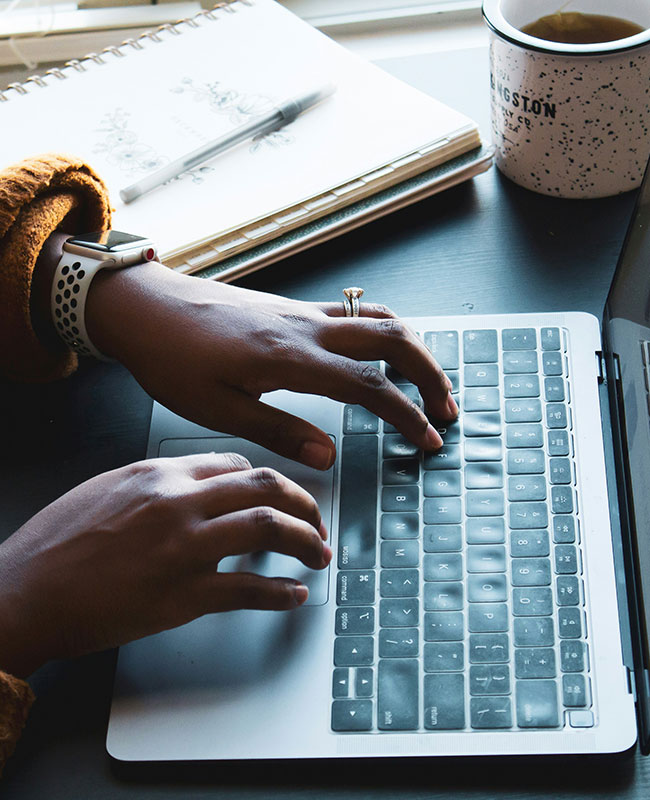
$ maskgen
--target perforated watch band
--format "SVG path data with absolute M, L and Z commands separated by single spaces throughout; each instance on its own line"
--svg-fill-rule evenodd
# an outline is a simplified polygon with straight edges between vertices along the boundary
M 97 272 L 105 266 L 101 261 L 64 251 L 56 270 L 52 286 L 51 301 L 52 319 L 61 338 L 73 349 L 80 354 L 93 356 L 104 361 L 112 361 L 96 349 L 88 335 L 85 323 L 85 304 L 90 285 Z

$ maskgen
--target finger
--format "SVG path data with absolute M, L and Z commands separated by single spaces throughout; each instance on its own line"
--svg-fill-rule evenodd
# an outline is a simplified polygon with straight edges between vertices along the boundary
M 202 614 L 243 609 L 278 610 L 289 610 L 305 603 L 309 593 L 307 587 L 293 579 L 276 577 L 271 578 L 249 573 L 219 573 L 215 572 L 202 577 L 195 587 L 197 598 L 198 613 Z
M 411 441 L 423 449 L 429 450 L 439 448 L 442 444 L 442 438 L 430 423 L 424 412 L 385 376 L 383 372 L 372 365 L 323 351 L 318 362 L 305 368 L 305 381 L 310 388 L 292 387 L 299 391 L 309 391 L 326 395 L 341 402 L 361 405 L 370 411 L 393 425 Z
M 330 437 L 322 430 L 303 419 L 264 403 L 243 392 L 223 386 L 221 390 L 220 403 L 220 411 L 225 419 L 229 420 L 228 424 L 220 423 L 220 429 L 237 436 L 241 436 L 283 456 L 319 470 L 328 470 L 334 462 L 336 454 L 336 448 Z
M 199 541 L 201 549 L 201 556 L 208 563 L 216 564 L 224 557 L 260 551 L 271 551 L 294 557 L 312 569 L 323 569 L 331 562 L 332 552 L 311 524 L 269 506 L 261 506 L 255 508 L 239 511 L 204 521 L 199 527 Z
M 198 485 L 198 501 L 207 519 L 238 511 L 263 506 L 268 506 L 309 523 L 317 532 L 320 528 L 321 522 L 320 510 L 312 495 L 296 483 L 272 469 L 264 467 L 244 472 L 228 474 L 205 480 Z
M 186 471 L 194 480 L 200 480 L 228 473 L 253 469 L 250 463 L 244 456 L 234 453 L 222 453 L 208 452 L 167 458 L 158 460 L 161 464 L 165 461 Z
M 397 315 L 389 308 L 383 304 L 367 303 L 360 303 L 360 317 L 388 318 L 397 318 Z M 319 303 L 318 306 L 327 316 L 336 317 L 346 317 L 344 301 L 339 302 Z
M 448 420 L 457 416 L 457 408 L 449 393 L 450 381 L 425 345 L 409 326 L 399 319 L 336 319 L 327 325 L 322 335 L 324 345 L 332 352 L 359 360 L 384 360 L 392 366 L 404 377 L 417 386 L 428 414 L 438 419 Z

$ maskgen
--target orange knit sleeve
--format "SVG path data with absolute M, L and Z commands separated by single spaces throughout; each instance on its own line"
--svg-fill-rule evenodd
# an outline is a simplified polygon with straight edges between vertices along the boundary
M 34 700 L 33 692 L 26 682 L 0 671 L 0 775 L 7 760 L 13 752 L 17 741 L 25 724 L 31 706 Z
M 41 248 L 51 233 L 62 226 L 72 234 L 109 229 L 111 211 L 106 186 L 95 172 L 78 158 L 61 155 L 42 155 L 22 162 L 0 172 L 0 373 L 13 380 L 28 382 L 43 382 L 65 377 L 75 370 L 77 362 L 76 355 L 63 344 L 55 349 L 44 345 L 37 337 L 32 326 L 30 311 L 31 277 Z

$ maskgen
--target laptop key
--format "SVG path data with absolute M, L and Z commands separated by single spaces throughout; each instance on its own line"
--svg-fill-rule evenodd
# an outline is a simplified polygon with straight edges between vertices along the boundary
M 424 616 L 424 626 L 423 628 L 425 641 L 439 642 L 443 641 L 463 641 L 464 637 L 464 617 L 462 612 L 456 611 L 446 611 L 444 612 L 427 612 Z
M 560 642 L 560 664 L 562 672 L 582 672 L 586 669 L 585 647 L 584 643 L 579 640 L 565 640 Z
M 335 666 L 367 666 L 373 664 L 374 640 L 371 636 L 341 636 L 335 638 L 334 647 L 334 662 Z
M 541 425 L 529 423 L 521 423 L 517 424 L 511 424 L 506 427 L 506 446 L 509 448 L 534 448 L 543 446 L 543 430 Z
M 516 685 L 516 709 L 518 726 L 523 728 L 554 727 L 559 726 L 559 717 L 556 681 L 548 680 L 517 680 Z
M 528 474 L 543 474 L 545 470 L 545 462 L 543 450 L 530 450 L 516 449 L 507 452 L 507 471 L 509 475 Z
M 540 647 L 530 648 L 519 647 L 515 649 L 515 676 L 520 679 L 551 678 L 556 677 L 555 652 L 553 649 Z
M 570 486 L 558 485 L 551 486 L 551 509 L 554 514 L 570 514 L 574 511 L 573 497 L 573 493 Z
M 375 614 L 375 609 L 371 606 L 361 606 L 359 607 L 342 607 L 337 609 L 336 614 L 335 630 L 337 635 L 371 634 L 374 632 Z
M 486 664 L 484 665 L 474 665 L 470 667 L 469 679 L 470 689 L 470 694 L 475 696 L 494 695 L 506 695 L 510 693 L 510 671 L 508 665 L 504 664 Z
M 432 642 L 424 644 L 424 668 L 425 672 L 447 672 L 460 671 L 464 669 L 464 646 L 462 642 Z
M 467 412 L 498 411 L 501 405 L 500 400 L 500 393 L 498 387 L 480 387 L 478 388 L 469 388 L 465 389 L 463 403 L 463 410 Z
M 504 376 L 504 396 L 507 398 L 538 398 L 540 395 L 539 377 L 535 374 L 530 374 L 522 375 L 512 374 Z
M 502 434 L 501 414 L 497 411 L 487 411 L 481 412 L 477 411 L 463 416 L 463 432 L 466 437 L 489 436 L 498 436 Z
M 483 518 L 471 518 L 466 520 L 466 538 L 468 544 L 500 544 L 505 542 L 505 523 L 503 517 L 485 517 Z
M 445 497 L 447 498 L 425 499 L 423 509 L 424 521 L 426 525 L 447 524 L 453 524 L 460 523 L 462 519 L 462 512 L 461 499 L 458 497 Z
M 419 616 L 419 600 L 416 598 L 391 598 L 380 600 L 380 624 L 382 628 L 401 627 L 407 627 L 412 626 L 417 623 Z
M 382 467 L 382 482 L 384 486 L 417 484 L 419 478 L 419 461 L 415 458 L 398 458 L 392 459 L 384 460 Z
M 441 448 L 434 452 L 425 452 L 423 462 L 425 470 L 443 470 L 460 469 L 461 464 L 460 457 L 460 449 L 459 445 L 449 444 L 444 444 Z
M 503 350 L 509 351 L 514 350 L 531 350 L 536 348 L 537 344 L 536 332 L 534 328 L 520 328 L 516 329 L 504 329 L 502 332 L 502 344 Z
M 512 714 L 511 701 L 509 697 L 499 697 L 486 696 L 482 697 L 470 697 L 470 723 L 472 728 L 477 729 L 507 729 L 512 727 Z
M 433 470 L 424 473 L 423 492 L 425 497 L 437 497 L 460 496 L 461 492 L 461 474 L 460 470 Z
M 587 686 L 585 676 L 578 674 L 566 674 L 562 676 L 562 685 L 563 705 L 567 707 L 579 708 L 587 706 Z
M 375 598 L 375 573 L 372 571 L 339 571 L 337 578 L 337 605 L 352 605 L 354 606 L 374 604 Z
M 503 353 L 503 369 L 504 375 L 509 374 L 533 374 L 538 372 L 538 361 L 536 351 L 532 350 L 526 351 L 507 351 Z
M 500 490 L 477 490 L 468 491 L 465 496 L 466 512 L 467 517 L 500 516 L 505 513 L 505 501 L 504 492 Z
M 498 386 L 499 380 L 498 365 L 493 363 L 491 364 L 469 364 L 464 366 L 464 385 L 467 387 L 493 386 Z
M 429 525 L 424 527 L 423 548 L 426 553 L 439 552 L 452 552 L 461 550 L 462 544 L 462 531 L 461 526 L 441 524 L 442 525 Z
M 541 329 L 540 336 L 541 346 L 544 351 L 560 350 L 561 345 L 560 332 L 558 327 L 547 327 Z
M 373 696 L 374 686 L 374 680 L 373 669 L 368 667 L 361 667 L 356 669 L 355 684 L 355 693 L 358 698 L 364 698 Z
M 498 342 L 496 330 L 468 330 L 463 333 L 463 354 L 465 363 L 494 363 L 498 361 Z
M 505 575 L 501 574 L 470 574 L 467 578 L 468 599 L 470 603 L 475 602 L 479 603 L 488 602 L 504 602 L 507 597 L 507 584 Z
M 347 698 L 349 695 L 350 682 L 349 681 L 350 675 L 349 668 L 345 667 L 346 668 L 335 668 L 333 673 L 332 690 L 332 696 L 335 698 Z
M 509 501 L 534 501 L 546 499 L 546 482 L 544 476 L 530 475 L 521 475 L 514 477 L 510 477 L 508 481 L 508 497 Z
M 506 554 L 505 547 L 501 545 L 470 545 L 467 549 L 467 569 L 469 573 L 484 573 L 505 572 L 506 566 Z
M 457 331 L 433 331 L 424 333 L 424 342 L 436 360 L 443 370 L 451 369 L 455 370 L 459 368 L 459 339 Z
M 463 608 L 463 584 L 460 582 L 430 582 L 424 584 L 424 608 L 428 611 L 448 611 L 459 610 Z
M 556 581 L 556 592 L 557 602 L 559 606 L 575 606 L 580 604 L 580 591 L 578 578 L 574 576 L 559 576 Z
M 509 511 L 509 524 L 512 529 L 532 529 L 545 528 L 548 524 L 548 511 L 545 503 L 537 502 L 519 502 L 510 504 Z
M 544 390 L 546 402 L 561 402 L 565 400 L 564 380 L 560 377 L 546 377 L 544 380 Z
M 551 458 L 549 461 L 549 473 L 551 484 L 571 484 L 572 480 L 572 474 L 571 463 L 568 458 Z
M 408 540 L 402 540 L 382 541 L 381 546 L 380 564 L 384 568 L 418 567 L 419 563 L 419 541 L 410 539 Z
M 550 616 L 553 612 L 553 599 L 551 589 L 546 587 L 529 587 L 525 588 L 517 588 L 513 589 L 512 607 L 514 616 L 530 617 L 528 616 Z
M 420 525 L 420 519 L 417 512 L 393 512 L 381 514 L 380 530 L 382 539 L 414 539 L 419 537 Z
M 425 554 L 423 561 L 424 569 L 424 580 L 433 582 L 446 581 L 454 581 L 461 580 L 463 576 L 463 571 L 462 556 L 457 553 L 449 553 L 447 554 Z
M 381 597 L 417 597 L 419 594 L 419 571 L 416 569 L 383 569 L 380 574 L 380 593 Z
M 379 429 L 379 418 L 370 412 L 362 406 L 356 405 L 345 405 L 343 415 L 343 430 L 344 434 L 364 434 L 377 433 Z
M 414 730 L 418 728 L 419 718 L 418 661 L 414 659 L 381 659 L 378 666 L 377 690 L 378 710 L 377 724 L 380 730 Z
M 542 411 L 540 399 L 532 398 L 518 398 L 516 399 L 509 399 L 505 401 L 505 417 L 506 423 L 515 423 L 540 422 L 542 418 Z
M 554 550 L 555 564 L 555 571 L 559 574 L 576 574 L 578 571 L 578 554 L 575 546 L 570 544 L 560 544 L 555 546 Z
M 383 439 L 383 458 L 390 458 L 410 457 L 417 456 L 419 452 L 419 448 L 400 434 L 386 434 Z
M 372 715 L 373 705 L 371 700 L 358 699 L 354 700 L 344 700 L 334 700 L 332 704 L 332 729 L 337 732 L 350 731 L 367 731 L 372 729 Z
M 383 629 L 379 631 L 379 658 L 397 658 L 416 657 L 419 652 L 419 632 L 417 628 L 396 628 L 392 629 Z
M 372 568 L 376 562 L 376 524 L 377 502 L 376 481 L 378 454 L 378 437 L 373 435 L 357 435 L 355 436 L 344 436 L 342 445 L 340 511 L 338 551 L 338 564 L 340 568 Z
M 471 634 L 469 638 L 469 659 L 471 663 L 507 663 L 509 660 L 509 636 L 505 633 L 479 633 L 477 634 Z
M 546 419 L 547 427 L 553 429 L 562 428 L 566 428 L 568 424 L 568 417 L 566 405 L 562 403 L 551 403 L 546 405 Z
M 561 515 L 553 517 L 553 538 L 555 543 L 572 543 L 576 541 L 576 525 L 575 518 L 569 515 Z
M 558 610 L 558 624 L 559 636 L 562 638 L 581 638 L 583 632 L 582 627 L 582 612 L 580 608 L 574 607 L 560 607 Z
M 469 605 L 468 622 L 469 631 L 474 632 L 504 632 L 508 630 L 509 626 L 509 617 L 506 603 L 473 603 Z
M 549 535 L 547 530 L 522 530 L 518 531 L 511 531 L 510 536 L 510 553 L 513 558 L 522 558 L 548 556 L 550 552 Z
M 382 511 L 416 511 L 419 507 L 419 487 L 416 485 L 406 485 L 408 486 L 386 487 L 382 489 L 381 505 Z
M 561 352 L 554 352 L 548 351 L 542 353 L 542 360 L 543 374 L 546 376 L 561 376 L 563 373 L 563 360 Z
M 568 430 L 559 429 L 555 429 L 548 432 L 547 436 L 548 446 L 548 451 L 550 456 L 566 456 L 570 454 L 569 435 Z
M 554 645 L 555 639 L 553 617 L 521 617 L 514 619 L 514 642 L 516 647 L 550 647 Z
M 471 463 L 466 466 L 465 471 L 465 487 L 468 489 L 499 489 L 503 487 L 504 483 L 502 465 L 497 462 L 486 462 L 484 463 Z
M 451 423 L 444 425 L 436 424 L 435 426 L 442 438 L 444 443 L 447 445 L 457 443 L 460 441 L 460 424 L 458 420 L 456 420 Z
M 469 438 L 465 441 L 464 452 L 466 461 L 472 462 L 495 461 L 501 461 L 502 457 L 502 443 L 500 438 L 492 437 L 479 437 L 475 438 Z
M 428 730 L 457 730 L 465 727 L 465 706 L 464 675 L 457 673 L 440 673 L 438 674 L 425 674 L 424 679 L 424 696 L 423 700 L 424 712 L 424 727 Z
M 546 558 L 520 558 L 512 561 L 512 586 L 549 586 L 551 583 L 551 570 L 550 559 Z

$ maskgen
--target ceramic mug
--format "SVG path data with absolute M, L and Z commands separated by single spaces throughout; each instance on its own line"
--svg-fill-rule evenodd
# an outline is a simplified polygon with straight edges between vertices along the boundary
M 483 0 L 483 14 L 490 31 L 490 67 L 492 123 L 497 165 L 504 174 L 519 184 L 540 193 L 569 198 L 593 198 L 618 194 L 637 187 L 641 181 L 650 150 L 650 1 L 644 0 L 578 0 L 564 3 L 560 0 Z M 644 27 L 643 32 L 615 41 L 592 44 L 567 44 L 545 40 L 522 33 L 520 28 L 558 10 L 617 16 Z

